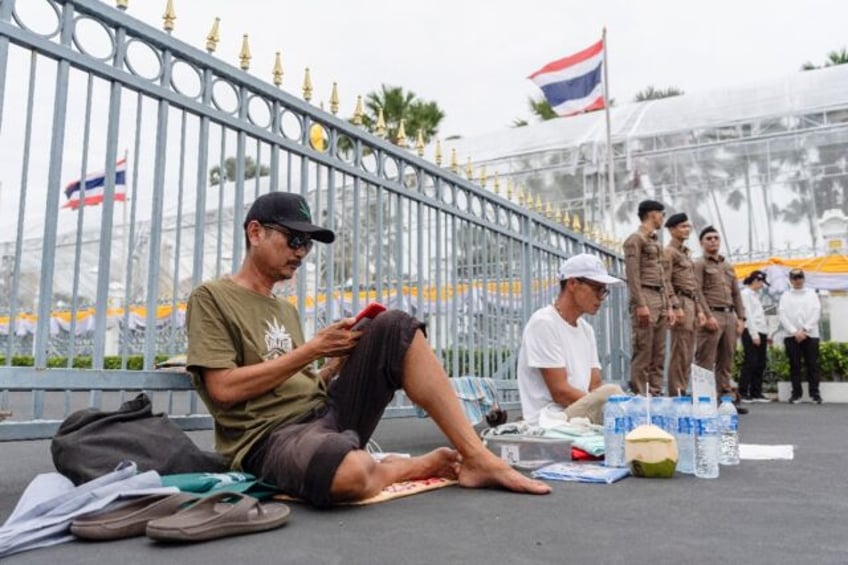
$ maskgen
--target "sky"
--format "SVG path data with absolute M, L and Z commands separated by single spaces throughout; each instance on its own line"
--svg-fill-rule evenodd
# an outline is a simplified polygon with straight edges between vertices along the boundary
M 689 92 L 749 83 L 793 73 L 807 60 L 821 65 L 828 52 L 848 46 L 848 3 L 843 0 L 772 1 L 748 0 L 681 1 L 677 0 L 597 0 L 589 3 L 566 0 L 483 0 L 410 2 L 399 0 L 333 0 L 293 2 L 258 0 L 176 0 L 176 37 L 202 48 L 214 17 L 221 17 L 218 57 L 236 65 L 243 33 L 248 33 L 253 57 L 250 73 L 270 81 L 275 51 L 281 51 L 285 73 L 283 88 L 299 96 L 305 67 L 310 67 L 315 91 L 313 103 L 328 99 L 333 81 L 338 81 L 343 115 L 352 115 L 356 95 L 379 89 L 381 83 L 403 86 L 425 99 L 437 101 L 447 114 L 440 134 L 468 137 L 509 127 L 515 118 L 530 118 L 526 97 L 540 94 L 526 76 L 548 62 L 583 49 L 600 38 L 603 28 L 607 27 L 610 93 L 621 104 L 647 86 L 675 86 Z M 129 0 L 129 14 L 159 28 L 166 0 Z

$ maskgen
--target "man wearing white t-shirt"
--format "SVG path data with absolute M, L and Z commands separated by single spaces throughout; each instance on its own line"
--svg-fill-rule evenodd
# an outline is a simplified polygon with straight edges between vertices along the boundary
M 608 286 L 624 284 L 622 280 L 609 275 L 600 259 L 591 254 L 579 254 L 567 260 L 559 270 L 560 292 L 553 304 L 540 309 L 533 314 L 524 329 L 518 362 L 518 382 L 524 420 L 533 425 L 538 425 L 540 411 L 547 405 L 554 403 L 564 407 L 568 418 L 587 417 L 594 423 L 601 423 L 604 404 L 609 396 L 623 393 L 618 385 L 602 385 L 600 367 L 593 327 L 581 317 L 585 314 L 596 314 L 609 292 Z

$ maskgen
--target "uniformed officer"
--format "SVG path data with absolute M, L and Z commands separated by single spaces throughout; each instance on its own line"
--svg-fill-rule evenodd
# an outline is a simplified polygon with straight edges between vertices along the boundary
M 732 394 L 731 373 L 737 340 L 744 328 L 745 313 L 738 284 L 733 267 L 719 252 L 721 244 L 719 233 L 713 226 L 708 226 L 700 232 L 699 238 L 703 251 L 703 256 L 694 262 L 695 275 L 709 309 L 705 325 L 697 330 L 695 360 L 698 366 L 714 371 L 718 396 Z
M 668 396 L 677 396 L 685 393 L 689 384 L 690 368 L 693 360 L 695 348 L 695 332 L 697 328 L 704 326 L 709 309 L 696 279 L 690 249 L 685 245 L 693 228 L 685 213 L 678 213 L 669 217 L 665 223 L 671 237 L 669 244 L 664 249 L 665 263 L 671 286 L 676 298 L 675 312 L 676 322 L 670 332 L 671 340 L 668 369 Z
M 665 207 L 659 201 L 645 200 L 639 204 L 638 213 L 641 224 L 637 230 L 625 240 L 623 245 L 625 256 L 625 269 L 629 292 L 632 329 L 632 350 L 630 383 L 634 392 L 645 394 L 649 389 L 652 395 L 662 395 L 666 332 L 668 325 L 674 323 L 673 306 L 676 302 L 663 268 L 663 252 L 655 231 L 662 227 Z

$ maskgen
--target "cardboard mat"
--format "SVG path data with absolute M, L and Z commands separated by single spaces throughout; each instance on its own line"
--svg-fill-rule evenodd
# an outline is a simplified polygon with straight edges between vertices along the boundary
M 388 486 L 378 494 L 368 499 L 353 502 L 341 503 L 341 505 L 359 506 L 379 503 L 395 499 L 409 496 L 442 488 L 457 484 L 458 480 L 453 480 L 436 477 L 432 478 L 409 481 L 398 482 Z M 299 499 L 283 494 L 274 495 L 272 499 L 290 502 L 299 502 Z

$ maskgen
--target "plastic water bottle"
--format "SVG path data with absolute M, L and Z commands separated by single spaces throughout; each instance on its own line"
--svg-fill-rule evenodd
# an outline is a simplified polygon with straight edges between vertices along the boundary
M 695 407 L 695 476 L 699 478 L 713 479 L 719 477 L 719 467 L 718 456 L 719 452 L 718 421 L 718 414 L 715 406 L 709 396 L 700 396 Z
M 720 442 L 719 464 L 724 465 L 736 465 L 740 464 L 739 453 L 738 428 L 738 414 L 730 396 L 723 396 L 718 411 Z
M 624 438 L 627 431 L 629 420 L 625 412 L 625 404 L 629 398 L 619 395 L 613 395 L 608 398 L 604 408 L 604 433 L 605 455 L 605 465 L 609 467 L 626 467 L 624 452 Z
M 643 424 L 647 424 L 647 400 L 645 396 L 635 395 L 626 403 L 626 414 L 629 420 L 628 427 L 628 432 Z
M 692 406 L 691 397 L 685 396 L 673 398 L 673 414 L 674 430 L 673 434 L 677 441 L 679 456 L 677 471 L 687 474 L 694 474 L 695 462 L 694 458 L 695 452 L 694 438 L 692 418 Z
M 666 420 L 667 416 L 664 403 L 664 397 L 658 396 L 653 396 L 650 398 L 651 408 L 651 421 L 650 423 L 664 430 L 666 429 Z

